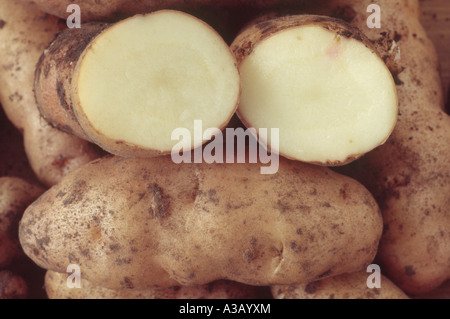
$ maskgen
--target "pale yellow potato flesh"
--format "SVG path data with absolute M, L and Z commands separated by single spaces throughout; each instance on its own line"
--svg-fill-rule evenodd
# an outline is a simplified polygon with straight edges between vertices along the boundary
M 240 92 L 240 79 L 234 57 L 225 42 L 213 29 L 203 22 L 185 13 L 166 10 L 151 14 L 130 18 L 108 29 L 97 37 L 84 54 L 79 64 L 76 99 L 90 126 L 99 134 L 111 139 L 142 147 L 159 151 L 170 151 L 177 142 L 171 139 L 172 131 L 176 128 L 188 128 L 193 136 L 194 120 L 202 120 L 204 128 L 214 127 L 221 128 L 227 123 L 235 111 Z M 182 146 L 190 148 L 195 145 L 193 140 Z
M 398 103 L 395 85 L 392 76 L 382 60 L 371 50 L 358 40 L 337 35 L 318 25 L 309 25 L 284 30 L 258 43 L 251 54 L 241 63 L 242 93 L 238 114 L 248 126 L 258 128 L 279 128 L 279 145 L 268 138 L 268 143 L 271 147 L 287 157 L 308 162 L 328 163 L 345 163 L 348 159 L 368 152 L 386 141 L 396 124 Z

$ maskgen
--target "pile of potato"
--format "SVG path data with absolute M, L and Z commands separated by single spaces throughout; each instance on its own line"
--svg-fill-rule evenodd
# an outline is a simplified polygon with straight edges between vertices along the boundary
M 332 0 L 308 1 L 274 0 L 263 1 L 241 0 L 144 1 L 116 0 L 105 3 L 80 0 L 82 28 L 67 28 L 69 0 L 1 0 L 0 5 L 0 102 L 5 113 L 0 114 L 0 298 L 241 299 L 275 298 L 280 299 L 360 299 L 449 298 L 450 256 L 450 119 L 445 110 L 437 53 L 420 22 L 419 0 Z M 228 128 L 262 126 L 268 123 L 280 128 L 280 144 L 259 134 L 255 138 L 280 155 L 276 174 L 261 174 L 262 161 L 239 163 L 174 163 L 171 140 L 163 133 L 198 118 L 224 132 Z M 302 112 L 282 104 L 303 90 L 286 88 L 297 67 L 314 70 L 301 85 L 316 85 L 312 100 L 346 104 L 349 99 L 358 101 L 343 115 L 337 110 Z M 180 38 L 186 52 L 197 52 L 184 60 L 183 50 L 141 61 L 135 58 L 151 54 L 113 44 L 118 36 L 131 43 L 142 43 L 132 30 L 146 34 L 169 46 L 158 32 L 168 32 L 167 37 Z M 285 62 L 276 55 L 291 57 L 296 47 L 289 37 L 302 41 L 312 38 L 309 52 L 325 52 L 318 62 L 309 57 Z M 157 68 L 169 60 L 167 69 L 153 81 L 164 89 L 147 95 L 145 68 Z M 375 4 L 382 8 L 381 28 L 368 28 L 368 6 Z M 182 145 L 181 149 L 194 152 L 230 142 L 201 140 Z M 340 71 L 362 90 L 356 93 L 346 82 L 334 90 L 330 74 Z M 111 72 L 101 67 L 119 55 L 130 56 L 122 70 L 118 60 Z M 206 70 L 216 70 L 196 85 L 197 71 L 212 61 L 220 61 Z M 370 265 L 379 266 L 381 287 L 370 286 Z M 169 33 L 169 18 L 184 23 L 186 34 Z M 162 115 L 149 101 L 156 98 L 168 102 Z M 190 29 L 201 31 L 205 41 L 189 34 Z M 374 103 L 369 117 L 359 109 Z M 278 39 L 270 54 L 262 50 Z M 264 74 L 253 73 L 268 65 L 272 68 Z M 154 138 L 141 143 L 138 138 L 145 134 Z M 181 80 L 172 75 L 180 70 L 186 72 Z M 279 69 L 289 69 L 288 75 L 273 74 Z M 151 23 L 167 27 L 152 32 Z M 312 124 L 300 134 L 296 126 Z M 345 144 L 332 142 L 337 136 L 345 138 Z M 358 126 L 363 130 L 348 133 L 348 127 Z M 111 120 L 110 112 L 119 114 L 119 119 Z M 205 45 L 204 51 L 189 42 Z M 356 73 L 349 67 L 358 62 Z M 166 98 L 165 89 L 175 92 Z M 282 137 L 283 127 L 291 130 Z M 272 102 L 274 110 L 264 108 Z M 138 81 L 129 75 L 138 74 Z

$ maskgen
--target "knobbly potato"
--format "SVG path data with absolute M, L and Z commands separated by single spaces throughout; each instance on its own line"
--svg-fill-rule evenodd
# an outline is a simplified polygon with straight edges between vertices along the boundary
M 169 156 L 144 159 L 109 157 L 89 163 L 71 174 L 29 206 L 21 221 L 19 230 L 20 242 L 26 254 L 42 268 L 64 273 L 69 264 L 78 264 L 84 277 L 93 284 L 112 289 L 133 288 L 141 290 L 156 286 L 163 287 L 178 285 L 201 285 L 220 279 L 226 279 L 250 285 L 261 286 L 307 282 L 333 275 L 361 270 L 371 262 L 376 253 L 382 230 L 382 221 L 377 204 L 367 190 L 354 180 L 326 169 L 280 158 L 278 174 L 262 175 L 258 164 L 175 164 Z

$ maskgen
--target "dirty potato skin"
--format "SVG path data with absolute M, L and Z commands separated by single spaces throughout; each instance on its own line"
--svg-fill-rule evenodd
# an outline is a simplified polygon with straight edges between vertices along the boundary
M 438 61 L 434 46 L 420 23 L 419 0 L 380 0 L 374 1 L 336 0 L 319 2 L 317 13 L 340 16 L 359 28 L 375 43 L 383 42 L 388 37 L 396 42 L 400 49 L 401 57 L 398 63 L 400 72 L 393 72 L 397 80 L 397 89 L 399 100 L 399 116 L 397 126 L 389 140 L 382 146 L 369 154 L 356 163 L 349 174 L 360 181 L 374 194 L 382 211 L 384 222 L 384 231 L 377 258 L 382 272 L 392 280 L 404 291 L 409 294 L 422 294 L 435 288 L 450 277 L 450 164 L 450 118 L 444 111 L 444 100 L 438 69 Z M 368 4 L 377 3 L 382 9 L 382 29 L 369 29 L 366 24 Z
M 33 4 L 20 2 L 15 0 L 0 1 L 0 42 L 3 46 L 0 52 L 0 101 L 8 118 L 23 134 L 25 150 L 32 168 L 41 182 L 48 186 L 54 185 L 65 175 L 70 171 L 100 156 L 99 150 L 90 144 L 76 137 L 66 134 L 51 126 L 42 119 L 37 107 L 33 91 L 34 76 L 36 64 L 44 50 L 56 33 L 65 28 L 65 23 L 37 9 Z
M 410 298 L 385 276 L 381 275 L 381 288 L 368 288 L 367 283 L 367 279 L 370 274 L 364 271 L 350 274 L 344 274 L 304 284 L 284 286 L 271 286 L 272 293 L 275 299 L 408 299 Z
M 206 285 L 196 286 L 178 286 L 166 288 L 157 288 L 144 290 L 128 289 L 113 290 L 94 285 L 88 281 L 81 278 L 81 288 L 67 288 L 67 279 L 70 274 L 47 271 L 45 278 L 45 289 L 49 299 L 258 299 L 261 295 L 261 287 L 257 287 L 245 285 L 236 282 L 221 280 Z
M 14 177 L 1 177 L 0 180 L 0 269 L 8 266 L 11 261 L 22 252 L 19 241 L 18 234 L 18 228 L 19 222 L 26 208 L 44 192 L 44 189 L 39 186 L 33 185 L 23 179 Z
M 75 70 L 78 60 L 88 45 L 98 34 L 111 25 L 106 23 L 87 23 L 82 25 L 82 29 L 67 29 L 59 33 L 46 49 L 40 58 L 36 66 L 34 89 L 37 105 L 40 113 L 46 121 L 59 129 L 68 133 L 79 137 L 85 140 L 89 140 L 89 138 L 79 124 L 75 114 L 72 100 L 70 96 L 72 89 L 72 75 Z
M 226 279 L 257 286 L 313 281 L 323 277 L 361 270 L 371 262 L 376 253 L 382 229 L 382 222 L 378 207 L 368 191 L 353 180 L 326 169 L 281 159 L 278 173 L 274 175 L 260 175 L 260 166 L 252 164 L 174 164 L 170 157 L 147 159 L 128 159 L 110 156 L 85 165 L 43 195 L 27 209 L 19 227 L 20 242 L 26 254 L 42 268 L 64 273 L 68 264 L 75 263 L 80 266 L 85 279 L 96 285 L 112 289 L 130 288 L 141 289 L 179 285 L 201 285 L 220 279 Z

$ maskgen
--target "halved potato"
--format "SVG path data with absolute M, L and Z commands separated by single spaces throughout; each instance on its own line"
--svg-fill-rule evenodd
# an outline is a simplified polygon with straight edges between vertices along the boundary
M 339 20 L 330 17 L 297 15 L 261 21 L 249 27 L 237 37 L 232 46 L 239 62 L 239 68 L 242 79 L 242 92 L 238 115 L 247 126 L 258 128 L 279 128 L 279 141 L 266 140 L 273 150 L 293 159 L 332 166 L 346 164 L 384 143 L 392 132 L 396 123 L 398 102 L 395 84 L 392 75 L 369 41 L 358 29 Z

